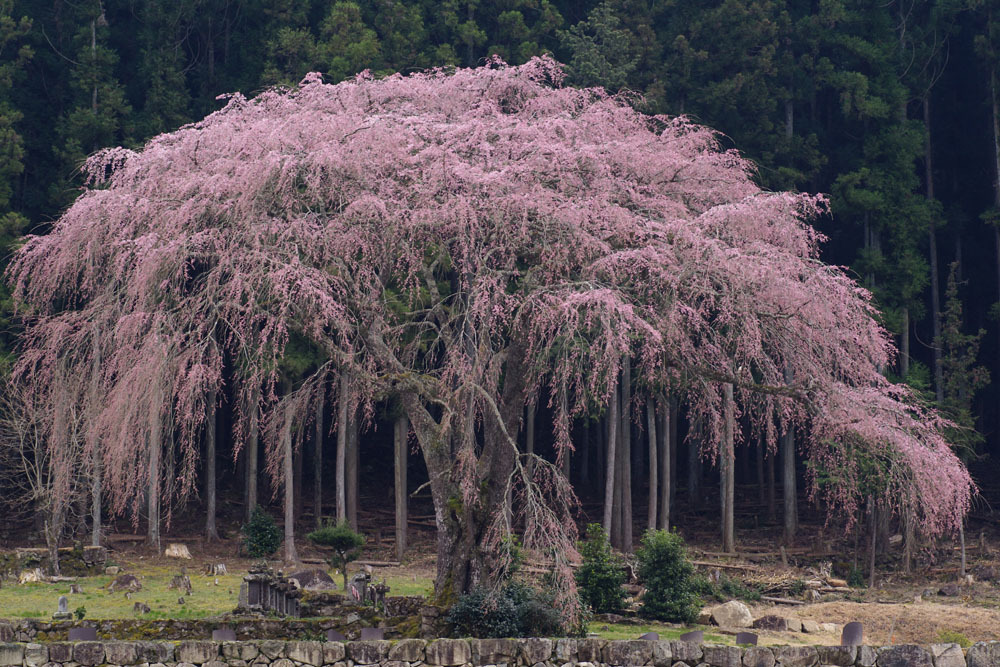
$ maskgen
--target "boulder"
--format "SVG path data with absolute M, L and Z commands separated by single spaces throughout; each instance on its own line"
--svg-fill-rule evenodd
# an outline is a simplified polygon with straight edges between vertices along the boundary
M 793 632 L 802 632 L 802 621 L 795 617 L 790 617 L 786 619 L 787 627 L 788 631 Z
M 949 583 L 940 587 L 938 591 L 938 595 L 943 596 L 951 597 L 955 597 L 959 595 L 961 591 L 959 586 L 954 583 Z
M 365 641 L 356 641 L 347 643 L 347 657 L 356 664 L 362 664 L 371 665 L 386 660 L 391 642 L 384 640 L 367 640 Z
M 670 667 L 673 663 L 673 653 L 670 641 L 662 640 L 653 641 L 653 653 L 652 664 L 656 667 Z
M 221 652 L 226 662 L 243 661 L 249 663 L 259 656 L 259 648 L 253 642 L 237 641 L 226 641 L 221 644 Z
M 143 663 L 166 663 L 175 662 L 174 656 L 175 650 L 175 646 L 171 643 L 160 641 L 139 641 L 134 643 L 137 651 L 137 659 Z
M 336 590 L 337 587 L 334 581 L 327 572 L 319 568 L 314 568 L 296 572 L 286 576 L 286 578 L 299 588 L 309 591 L 321 591 Z
M 671 640 L 670 644 L 673 659 L 677 661 L 681 661 L 690 665 L 695 665 L 701 660 L 703 653 L 701 644 L 678 640 Z
M 285 642 L 278 640 L 267 640 L 261 642 L 258 644 L 261 654 L 271 660 L 275 660 L 285 656 Z
M 109 642 L 105 644 L 106 662 L 115 665 L 132 665 L 138 663 L 136 646 L 130 642 Z
M 801 631 L 805 633 L 810 633 L 814 634 L 820 632 L 820 627 L 818 622 L 810 620 L 802 620 L 802 626 Z
M 62 642 L 48 644 L 49 660 L 56 663 L 66 663 L 72 661 L 72 654 L 73 644 Z
M 478 665 L 512 663 L 516 663 L 518 658 L 519 642 L 512 639 L 480 639 L 471 641 L 472 657 L 474 663 Z
M 39 667 L 49 662 L 49 653 L 47 645 L 35 643 L 27 643 L 24 649 L 24 663 L 26 667 Z
M 333 664 L 344 660 L 346 656 L 346 649 L 344 643 L 337 641 L 325 641 L 323 645 L 324 664 L 327 665 Z M 405 641 L 420 641 L 418 640 L 402 640 Z
M 746 604 L 739 601 L 734 600 L 725 603 L 714 608 L 711 613 L 711 618 L 712 622 L 722 627 L 733 628 L 743 628 L 750 627 L 753 623 L 753 616 Z
M 606 640 L 592 638 L 578 640 L 577 645 L 577 661 L 581 662 L 600 663 L 604 646 L 606 645 Z
M 865 645 L 857 646 L 857 655 L 856 664 L 860 667 L 872 667 L 876 664 L 877 656 L 878 656 L 877 652 L 873 647 Z
M 18 577 L 18 584 L 35 583 L 45 581 L 44 575 L 40 568 L 32 568 L 34 569 L 22 570 Z
M 877 663 L 879 667 L 934 667 L 933 659 L 930 653 L 922 647 L 915 645 L 896 645 L 879 649 Z
M 765 615 L 753 621 L 752 628 L 770 631 L 788 631 L 788 620 L 783 617 L 772 615 Z

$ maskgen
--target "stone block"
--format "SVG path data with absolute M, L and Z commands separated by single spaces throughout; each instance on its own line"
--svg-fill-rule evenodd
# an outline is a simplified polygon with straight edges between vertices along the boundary
M 14 666 L 21 667 L 24 657 L 24 645 L 13 643 L 0 643 L 0 666 Z
M 553 649 L 553 643 L 551 639 L 541 638 L 529 638 L 522 641 L 521 646 L 521 654 L 525 663 L 532 665 L 547 661 L 551 658 Z
M 185 662 L 200 665 L 217 660 L 219 656 L 219 643 L 211 641 L 181 641 L 176 648 L 176 658 L 178 662 Z
M 743 662 L 743 667 L 775 667 L 775 659 L 773 653 L 770 648 L 757 646 L 751 646 L 744 651 Z
M 987 642 L 978 642 L 969 648 L 966 658 L 968 667 L 984 667 L 1000 665 L 1000 642 L 993 641 Z
M 379 667 L 409 667 L 408 662 L 400 661 L 389 660 L 381 663 Z
M 247 662 L 253 661 L 259 654 L 259 649 L 254 643 L 246 641 L 226 641 L 221 644 L 221 652 L 226 661 L 232 663 L 233 661 L 240 660 Z
M 270 660 L 276 660 L 285 656 L 285 642 L 278 640 L 267 640 L 257 643 L 261 654 Z
M 855 664 L 857 656 L 857 647 L 851 646 L 817 646 L 819 661 L 822 665 L 839 666 L 848 667 Z
M 469 643 L 463 640 L 451 639 L 438 639 L 428 644 L 425 649 L 426 663 L 432 665 L 438 665 L 446 667 L 455 667 L 471 662 L 471 649 Z
M 472 654 L 472 660 L 475 665 L 484 665 L 488 664 L 495 665 L 507 663 L 516 663 L 519 653 L 520 642 L 512 639 L 481 639 L 469 641 Z
M 608 642 L 603 651 L 603 662 L 609 665 L 618 665 L 641 666 L 652 661 L 652 643 L 644 640 L 614 640 Z
M 754 620 L 752 627 L 758 629 L 772 631 L 788 631 L 788 622 L 786 618 L 775 615 L 766 615 Z
M 288 641 L 286 645 L 285 653 L 287 658 L 291 660 L 316 667 L 321 667 L 325 662 L 323 653 L 322 644 L 318 641 Z
M 881 647 L 878 651 L 878 658 L 877 663 L 879 667 L 933 667 L 933 658 L 927 650 L 917 645 L 893 645 L 895 646 Z
M 703 645 L 703 661 L 714 667 L 742 667 L 742 651 L 739 647 L 731 646 Z
M 72 659 L 72 654 L 73 644 L 68 643 L 59 642 L 48 644 L 49 659 L 51 662 L 60 663 L 70 662 Z
M 138 659 L 138 654 L 135 644 L 131 642 L 109 642 L 105 643 L 106 661 L 111 664 L 122 665 L 134 665 L 144 661 Z
M 782 667 L 812 667 L 818 663 L 818 654 L 816 648 L 811 646 L 779 646 L 771 648 L 777 663 Z
M 347 657 L 356 664 L 368 665 L 372 665 L 383 661 L 387 658 L 390 645 L 390 642 L 386 640 L 367 640 L 365 641 L 356 641 L 347 643 L 346 648 Z
M 877 652 L 873 647 L 865 645 L 857 647 L 857 655 L 856 664 L 859 667 L 872 667 L 876 664 L 877 658 Z
M 336 641 L 323 642 L 323 646 L 322 644 L 324 659 L 324 665 L 335 663 L 344 660 L 346 656 L 346 651 L 344 643 Z
M 139 641 L 134 643 L 139 661 L 152 664 L 159 663 L 170 663 L 175 661 L 175 646 L 171 643 L 160 641 Z
M 606 640 L 588 638 L 577 641 L 577 662 L 581 662 L 600 663 L 603 650 Z
M 575 662 L 577 658 L 577 640 L 564 638 L 556 640 L 555 647 L 555 657 L 558 663 Z
M 930 647 L 934 662 L 935 667 L 966 667 L 966 659 L 960 646 L 955 643 L 948 643 L 946 644 L 934 644 Z
M 73 660 L 79 664 L 88 666 L 101 664 L 105 662 L 105 651 L 104 644 L 100 642 L 78 642 L 73 645 Z
M 802 621 L 795 617 L 786 617 L 787 630 L 793 632 L 802 632 Z
M 49 653 L 47 645 L 35 643 L 29 643 L 25 645 L 24 654 L 24 664 L 28 667 L 39 667 L 49 662 Z
M 295 667 L 294 663 L 290 660 L 286 658 L 280 658 L 271 662 L 271 667 Z
M 389 660 L 407 662 L 414 662 L 423 661 L 425 656 L 424 652 L 427 642 L 420 639 L 404 639 L 397 642 L 390 647 L 388 655 Z
M 203 667 L 236 667 L 227 662 L 217 660 L 215 661 L 211 661 L 204 664 Z
M 670 640 L 672 657 L 676 661 L 681 661 L 690 665 L 695 665 L 701 661 L 703 654 L 702 647 L 699 643 L 676 640 Z
M 673 663 L 673 654 L 670 641 L 664 640 L 651 641 L 653 645 L 652 664 L 656 667 L 670 667 Z

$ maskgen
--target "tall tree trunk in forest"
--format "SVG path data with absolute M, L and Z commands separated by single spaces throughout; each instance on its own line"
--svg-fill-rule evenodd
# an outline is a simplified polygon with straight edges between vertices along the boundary
M 301 446 L 294 454 L 293 459 L 294 488 L 293 501 L 295 516 L 302 516 L 304 507 L 303 505 L 304 477 L 304 463 L 305 447 Z
M 338 523 L 347 521 L 346 478 L 349 410 L 348 406 L 349 378 L 347 372 L 342 372 L 340 376 L 338 399 L 338 431 L 336 457 L 336 514 Z
M 400 415 L 394 421 L 394 466 L 396 557 L 401 562 L 407 547 L 407 450 L 408 422 L 405 415 Z
M 315 434 L 313 444 L 313 509 L 315 517 L 315 525 L 318 530 L 323 525 L 323 495 L 322 491 L 323 477 L 323 453 L 325 436 L 324 423 L 325 395 L 325 383 L 321 383 L 318 392 L 315 414 Z
M 563 475 L 567 480 L 571 479 L 572 450 L 568 448 L 558 452 L 557 456 L 561 463 L 561 468 Z M 565 384 L 563 384 L 560 391 L 560 407 L 562 414 L 566 415 L 569 421 L 568 399 L 568 395 Z M 572 421 L 568 427 L 572 432 Z
M 726 383 L 724 387 L 723 406 L 724 428 L 720 454 L 720 487 L 723 551 L 727 553 L 735 553 L 734 512 L 734 500 L 735 486 L 734 411 L 733 388 L 732 384 Z
M 997 72 L 995 66 L 990 68 L 990 85 L 992 120 L 993 150 L 994 173 L 993 180 L 995 213 L 1000 214 L 1000 96 L 997 89 Z M 998 301 L 1000 301 L 1000 218 L 993 220 L 993 234 L 995 243 Z M 997 360 L 995 372 L 1000 374 L 1000 344 L 997 344 Z M 990 15 L 990 25 L 992 25 L 992 15 Z M 1000 405 L 996 413 L 1000 415 Z M 1000 392 L 997 399 L 1000 400 Z
M 659 453 L 658 457 L 660 469 L 659 500 L 659 509 L 656 526 L 659 530 L 669 530 L 671 506 L 673 491 L 673 464 L 671 434 L 673 423 L 672 405 L 669 399 L 662 397 L 658 399 L 660 426 L 656 435 L 659 442 Z M 651 466 L 655 463 L 651 460 Z
M 933 218 L 928 227 L 929 252 L 931 287 L 931 308 L 933 339 L 933 355 L 935 394 L 937 402 L 941 404 L 944 399 L 942 351 L 941 347 L 940 298 L 938 263 L 935 226 L 936 222 Z M 925 193 L 928 201 L 933 201 L 935 197 L 932 158 L 930 101 L 928 92 L 923 99 L 923 116 L 925 127 Z
M 590 486 L 590 470 L 591 444 L 591 422 L 585 417 L 582 424 L 581 431 L 581 437 L 578 460 L 578 478 L 580 486 L 585 488 Z
M 696 506 L 699 500 L 699 489 L 702 472 L 702 465 L 700 453 L 702 429 L 701 425 L 700 418 L 695 418 L 691 426 L 693 432 L 688 438 L 688 473 L 687 492 L 689 504 Z
M 258 430 L 258 410 L 256 396 L 254 391 L 254 398 L 251 403 L 248 433 L 247 452 L 247 477 L 245 511 L 245 520 L 249 520 L 251 515 L 258 505 L 258 485 L 259 467 L 258 460 L 259 453 Z
M 623 361 L 623 376 L 621 388 L 622 401 L 621 410 L 622 438 L 622 447 L 621 458 L 623 467 L 622 474 L 622 533 L 623 551 L 632 552 L 633 536 L 632 483 L 631 448 L 631 372 L 630 359 L 626 356 Z
M 284 495 L 284 559 L 286 563 L 296 563 L 298 559 L 295 543 L 294 524 L 295 519 L 294 504 L 294 480 L 293 451 L 291 431 L 291 420 L 290 415 L 286 414 L 282 425 L 283 467 Z
M 624 410 L 619 393 L 617 398 L 619 419 L 608 427 L 615 430 L 619 445 L 618 451 L 614 465 L 615 487 L 612 540 L 612 545 L 620 550 L 624 550 L 625 541 L 624 534 L 624 492 L 625 484 L 624 479 L 625 471 L 624 458 L 630 453 L 625 449 L 621 415 Z
M 603 523 L 606 536 L 611 541 L 613 532 L 614 502 L 616 483 L 616 462 L 618 455 L 617 449 L 618 441 L 617 435 L 618 413 L 618 392 L 616 387 L 609 400 L 609 406 L 607 419 L 604 475 L 605 479 L 604 491 Z
M 901 328 L 899 365 L 900 377 L 905 380 L 909 372 L 910 359 L 909 308 L 905 306 L 901 309 Z
M 646 407 L 648 431 L 648 456 L 649 460 L 648 469 L 648 518 L 647 525 L 649 529 L 656 529 L 658 525 L 658 506 L 659 500 L 658 477 L 660 472 L 658 462 L 658 449 L 660 445 L 657 436 L 657 416 L 653 399 L 650 395 L 646 400 Z
M 663 432 L 669 437 L 667 444 L 669 456 L 669 474 L 670 478 L 669 485 L 669 508 L 676 506 L 676 496 L 678 468 L 677 464 L 678 456 L 678 430 L 679 400 L 675 395 L 665 399 L 666 407 L 665 417 L 669 420 Z M 670 511 L 665 514 L 665 523 L 669 525 Z
M 775 460 L 775 452 L 771 451 L 765 451 L 766 462 L 767 504 L 767 521 L 772 524 L 776 522 L 776 489 Z M 765 450 L 769 449 L 765 444 Z
M 357 411 L 352 411 L 349 417 L 349 427 L 347 444 L 346 491 L 347 504 L 346 509 L 348 522 L 354 531 L 358 531 L 359 481 L 358 475 L 359 457 L 360 420 Z
M 790 423 L 780 438 L 780 444 L 783 466 L 784 533 L 785 543 L 791 545 L 794 541 L 798 526 L 797 501 L 797 486 L 796 481 L 794 428 Z M 791 384 L 794 378 L 790 369 L 786 367 L 784 373 L 785 384 Z
M 761 506 L 765 506 L 766 500 L 765 473 L 765 458 L 763 434 L 759 434 L 757 439 L 756 456 L 756 471 L 758 491 L 758 502 Z
M 148 499 L 148 542 L 160 553 L 160 474 L 161 434 L 162 423 L 161 418 L 162 404 L 163 400 L 159 383 L 155 383 L 152 389 L 149 418 L 148 464 L 149 468 Z
M 205 528 L 207 541 L 213 541 L 220 540 L 216 524 L 216 507 L 217 503 L 216 482 L 216 397 L 214 391 L 208 398 L 205 435 L 206 441 L 205 464 L 206 523 Z

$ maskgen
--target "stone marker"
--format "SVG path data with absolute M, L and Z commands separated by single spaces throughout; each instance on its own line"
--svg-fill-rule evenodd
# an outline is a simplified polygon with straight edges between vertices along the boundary
M 68 610 L 68 600 L 65 595 L 61 595 L 58 599 L 58 606 L 57 611 L 53 615 L 53 619 L 58 620 L 67 620 L 72 618 L 71 614 Z
M 772 631 L 786 631 L 789 629 L 787 619 L 776 615 L 765 615 L 755 620 L 752 625 L 753 628 L 758 629 Z

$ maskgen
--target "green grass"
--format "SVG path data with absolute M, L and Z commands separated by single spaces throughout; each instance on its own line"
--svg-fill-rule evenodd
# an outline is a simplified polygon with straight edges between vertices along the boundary
M 588 632 L 598 635 L 601 639 L 638 639 L 640 635 L 650 632 L 657 632 L 662 640 L 668 640 L 679 639 L 680 635 L 693 630 L 700 629 L 705 630 L 704 626 L 696 626 L 689 628 L 677 628 L 654 623 L 638 625 L 620 624 L 611 624 L 599 621 L 589 623 Z M 709 643 L 732 644 L 735 637 L 724 635 L 719 635 L 705 632 L 704 641 Z
M 106 589 L 114 577 L 105 575 L 79 578 L 76 583 L 82 587 L 83 594 L 70 594 L 70 582 L 50 583 L 6 584 L 0 590 L 0 616 L 11 618 L 34 618 L 49 619 L 56 610 L 59 595 L 66 595 L 70 612 L 82 606 L 86 609 L 86 619 L 109 619 L 134 618 L 133 607 L 136 602 L 144 602 L 152 610 L 142 618 L 165 618 L 190 619 L 207 617 L 231 611 L 236 607 L 242 574 L 231 574 L 217 577 L 219 584 L 215 585 L 216 578 L 191 573 L 192 595 L 168 588 L 171 579 L 179 570 L 164 568 L 145 568 L 129 572 L 138 576 L 143 590 L 133 593 L 129 600 L 124 592 L 111 593 Z M 185 597 L 185 605 L 177 604 L 180 596 Z

